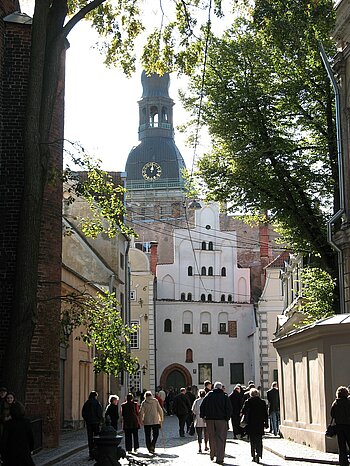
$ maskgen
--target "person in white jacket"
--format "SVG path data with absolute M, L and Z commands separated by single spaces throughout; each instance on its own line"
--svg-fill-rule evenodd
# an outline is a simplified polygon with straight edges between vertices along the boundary
M 206 394 L 205 390 L 201 389 L 198 393 L 198 397 L 193 403 L 192 407 L 192 411 L 195 416 L 194 425 L 196 429 L 197 436 L 199 447 L 198 453 L 202 453 L 202 445 L 203 435 L 204 433 L 205 445 L 205 450 L 208 450 L 207 442 L 208 442 L 206 434 L 205 436 L 206 428 L 206 424 L 204 419 L 200 417 L 200 406 Z
M 142 402 L 139 414 L 139 418 L 140 424 L 144 426 L 146 445 L 148 451 L 154 455 L 156 443 L 159 435 L 159 431 L 161 427 L 163 420 L 163 411 L 157 399 L 153 397 L 152 391 L 146 391 L 144 401 Z

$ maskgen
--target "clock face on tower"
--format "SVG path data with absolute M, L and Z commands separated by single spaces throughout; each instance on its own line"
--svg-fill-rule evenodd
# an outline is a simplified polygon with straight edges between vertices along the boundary
M 142 175 L 145 180 L 155 180 L 161 176 L 161 168 L 159 164 L 155 162 L 148 162 L 143 166 L 142 171 Z

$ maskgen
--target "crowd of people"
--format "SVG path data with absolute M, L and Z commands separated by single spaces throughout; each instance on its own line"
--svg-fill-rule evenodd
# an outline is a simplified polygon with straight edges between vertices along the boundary
M 230 394 L 226 393 L 226 387 L 218 380 L 212 385 L 211 381 L 206 380 L 202 388 L 188 386 L 180 388 L 178 392 L 170 387 L 166 392 L 162 387 L 158 387 L 155 393 L 145 390 L 138 394 L 132 389 L 124 402 L 119 405 L 119 398 L 115 395 L 111 395 L 104 413 L 105 418 L 109 417 L 109 422 L 117 432 L 119 417 L 125 436 L 125 448 L 128 453 L 137 453 L 139 446 L 139 439 L 138 434 L 140 427 L 144 428 L 146 446 L 150 454 L 155 454 L 157 442 L 162 424 L 165 416 L 177 416 L 178 420 L 179 436 L 184 438 L 186 433 L 190 435 L 196 434 L 198 445 L 198 454 L 209 450 L 210 458 L 218 464 L 223 464 L 229 423 L 231 421 L 234 439 L 249 437 L 251 448 L 252 460 L 258 463 L 262 456 L 262 437 L 270 422 L 270 432 L 277 436 L 279 432 L 279 396 L 277 382 L 273 383 L 267 394 L 268 404 L 260 398 L 260 393 L 251 380 L 247 386 L 237 384 Z M 84 405 L 82 412 L 87 428 L 90 458 L 93 458 L 93 437 L 98 434 L 100 425 L 103 419 L 103 408 L 97 400 L 98 394 L 93 391 Z M 244 416 L 244 426 L 241 420 Z

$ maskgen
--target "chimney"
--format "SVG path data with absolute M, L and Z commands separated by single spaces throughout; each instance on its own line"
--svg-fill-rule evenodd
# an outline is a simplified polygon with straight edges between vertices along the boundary
M 156 269 L 158 261 L 158 242 L 154 241 L 151 241 L 150 246 L 151 253 L 150 258 L 150 268 L 151 272 L 155 277 L 156 275 Z

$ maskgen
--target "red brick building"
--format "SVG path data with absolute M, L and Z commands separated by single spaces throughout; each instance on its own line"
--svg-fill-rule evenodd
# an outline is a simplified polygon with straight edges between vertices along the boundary
M 31 40 L 31 19 L 20 11 L 18 0 L 0 0 L 0 187 L 0 294 L 0 384 L 8 385 L 3 378 L 2 370 L 13 303 L 18 225 L 24 181 L 23 161 L 23 130 L 25 117 Z M 60 180 L 49 183 L 45 191 L 40 247 L 38 299 L 38 319 L 32 343 L 31 355 L 27 383 L 26 407 L 27 413 L 30 417 L 43 419 L 43 446 L 57 446 L 59 431 L 59 336 L 61 261 L 61 214 L 62 188 Z M 62 64 L 62 79 L 59 86 L 55 112 L 53 118 L 51 133 L 52 140 L 63 141 L 64 79 L 64 64 Z M 62 147 L 60 142 L 52 151 L 52 168 L 62 170 Z

